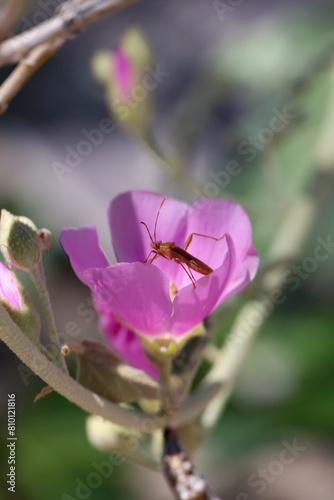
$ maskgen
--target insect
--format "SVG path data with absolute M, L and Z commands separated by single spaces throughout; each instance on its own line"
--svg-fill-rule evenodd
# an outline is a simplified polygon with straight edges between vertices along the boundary
M 195 289 L 196 287 L 196 282 L 192 272 L 195 271 L 203 275 L 207 275 L 213 272 L 213 269 L 203 262 L 186 251 L 188 248 L 192 241 L 194 236 L 198 236 L 212 239 L 218 242 L 224 238 L 225 234 L 219 238 L 198 233 L 192 233 L 188 236 L 183 249 L 176 245 L 175 242 L 164 242 L 161 240 L 157 240 L 156 236 L 158 219 L 163 205 L 167 198 L 164 198 L 161 203 L 156 217 L 154 229 L 154 237 L 153 239 L 147 224 L 144 222 L 139 222 L 146 227 L 148 233 L 151 240 L 151 247 L 153 248 L 147 257 L 144 262 L 152 263 L 157 257 L 162 257 L 168 260 L 173 260 L 177 263 L 180 264 L 189 277 Z

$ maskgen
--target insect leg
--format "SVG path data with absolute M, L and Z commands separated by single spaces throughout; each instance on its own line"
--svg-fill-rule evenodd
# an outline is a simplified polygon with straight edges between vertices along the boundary
M 151 265 L 152 264 L 154 260 L 158 257 L 159 257 L 163 256 L 158 252 L 156 252 L 152 251 L 151 253 L 150 251 L 150 255 L 152 253 L 156 254 L 148 261 Z
M 156 256 L 152 258 L 151 258 L 149 262 L 152 263 L 154 259 L 158 257 L 159 256 L 160 256 L 166 259 L 167 260 L 173 260 L 173 258 L 165 255 L 164 253 L 157 251 L 158 252 L 153 251 L 153 253 L 156 253 Z
M 145 263 L 147 262 L 151 264 L 158 256 L 162 257 L 168 260 L 172 260 L 172 258 L 167 256 L 160 252 L 155 250 L 152 250 L 149 254 L 145 260 L 141 262 Z M 151 254 L 155 254 L 154 256 L 150 258 Z
M 195 279 L 194 277 L 190 269 L 190 268 L 185 267 L 184 265 L 179 259 L 175 258 L 175 262 L 181 265 L 181 266 L 187 274 L 191 281 L 194 287 L 195 289 L 196 287 Z
M 151 250 L 147 257 L 144 261 L 141 261 L 144 263 L 149 262 L 149 259 L 152 253 L 156 254 L 156 255 L 160 255 L 159 252 L 154 251 L 156 250 Z M 155 258 L 157 256 L 153 257 Z
M 186 252 L 191 243 L 194 235 L 199 236 L 207 238 L 212 239 L 218 242 L 219 241 L 223 239 L 226 235 L 225 234 L 219 238 L 217 238 L 210 236 L 197 233 L 193 232 L 195 233 L 191 233 L 187 239 L 183 249 L 184 249 Z

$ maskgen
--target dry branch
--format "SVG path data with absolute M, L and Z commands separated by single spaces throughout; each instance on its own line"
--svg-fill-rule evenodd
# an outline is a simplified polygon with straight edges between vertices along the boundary
M 84 31 L 86 27 L 98 20 L 112 13 L 138 1 L 139 0 L 71 0 L 60 5 L 58 11 L 53 17 L 30 29 L 5 41 L 0 44 L 0 66 L 18 62 L 18 65 L 0 87 L 0 114 L 5 112 L 10 102 L 27 82 L 44 63 L 56 53 L 67 40 L 76 36 Z M 1 36 L 1 23 L 0 25 L 0 38 Z
M 59 39 L 54 40 L 41 44 L 34 48 L 16 67 L 5 81 L 0 87 L 0 115 L 6 111 L 9 103 L 17 94 L 21 89 L 44 63 L 54 55 L 64 42 L 63 40 Z
M 76 36 L 80 33 L 88 26 L 98 20 L 129 5 L 139 0 L 86 0 L 79 3 L 73 0 L 61 5 L 57 14 L 48 20 L 43 22 L 35 27 L 28 30 L 7 40 L 0 45 L 0 66 L 17 62 L 29 52 L 33 48 L 43 43 L 59 38 L 65 41 Z

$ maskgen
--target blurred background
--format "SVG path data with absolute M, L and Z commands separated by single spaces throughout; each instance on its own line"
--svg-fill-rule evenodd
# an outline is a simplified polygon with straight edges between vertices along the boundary
M 88 290 L 77 280 L 57 240 L 63 227 L 96 224 L 104 251 L 114 260 L 106 213 L 111 199 L 121 192 L 133 189 L 150 189 L 191 202 L 202 196 L 231 198 L 243 204 L 253 223 L 253 240 L 264 264 L 267 250 L 289 203 L 311 186 L 333 80 L 333 2 L 280 1 L 217 2 L 210 0 L 144 0 L 94 25 L 76 39 L 67 43 L 27 84 L 0 119 L 0 207 L 33 219 L 38 227 L 49 227 L 55 239 L 51 253 L 45 256 L 48 283 L 59 329 L 65 339 L 71 330 L 74 340 L 98 337 L 95 315 L 91 308 Z M 327 259 L 305 274 L 295 290 L 287 289 L 285 303 L 276 307 L 262 330 L 244 366 L 235 391 L 222 418 L 195 456 L 195 463 L 219 497 L 226 500 L 334 500 L 334 397 L 333 393 L 334 357 L 334 256 L 329 254 Z M 95 500 L 120 499 L 172 498 L 160 475 L 129 464 L 118 465 L 110 477 L 81 497 L 76 496 L 77 480 L 86 481 L 94 462 L 101 462 L 106 456 L 92 448 L 85 437 L 85 413 L 55 393 L 34 404 L 33 399 L 45 384 L 26 370 L 2 342 L 0 346 L 0 388 L 1 408 L 6 409 L 7 393 L 16 393 L 17 411 L 17 500 L 91 498 Z M 90 61 L 96 50 L 114 50 L 129 26 L 140 27 L 161 69 L 166 75 L 149 97 L 154 103 L 153 127 L 156 139 L 170 153 L 182 158 L 187 178 L 195 179 L 197 187 L 174 180 L 155 156 L 115 119 L 115 128 L 74 167 L 59 177 L 55 163 L 64 165 L 69 151 L 77 151 L 80 142 L 109 115 L 103 88 L 92 77 Z M 217 346 L 221 346 L 243 301 L 253 293 L 251 288 L 228 302 L 212 317 L 212 339 Z M 321 214 L 299 261 L 313 256 L 318 238 L 334 238 L 333 195 L 321 209 Z M 38 1 L 25 13 L 18 31 L 47 17 L 46 2 Z M 279 471 L 275 465 L 287 443 L 299 445 L 294 460 Z M 220 193 L 213 181 L 225 178 L 226 166 L 234 159 L 242 172 L 221 185 Z M 7 454 L 3 442 L 0 450 L 1 484 L 6 499 Z M 0 436 L 6 436 L 6 411 L 0 413 Z M 275 132 L 270 125 L 276 116 L 284 126 Z M 0 69 L 1 82 L 10 73 L 11 66 Z M 265 468 L 267 476 L 262 489 L 258 474 Z M 34 299 L 34 292 L 25 276 L 20 276 Z

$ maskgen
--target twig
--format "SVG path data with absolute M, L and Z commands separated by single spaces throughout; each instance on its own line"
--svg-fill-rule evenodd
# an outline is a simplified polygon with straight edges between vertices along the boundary
M 183 426 L 192 421 L 197 417 L 214 398 L 220 391 L 222 387 L 222 383 L 220 381 L 210 384 L 206 384 L 205 387 L 201 387 L 197 390 L 184 401 L 181 406 L 177 414 L 172 418 L 170 423 L 177 428 Z
M 41 44 L 48 42 L 56 38 L 62 39 L 63 42 L 78 35 L 88 26 L 98 20 L 106 16 L 138 1 L 139 0 L 86 0 L 79 3 L 72 0 L 61 5 L 57 14 L 51 18 L 28 30 L 3 42 L 0 46 L 0 66 L 17 62 L 34 48 Z
M 48 42 L 46 42 L 37 46 L 25 57 L 22 60 L 0 87 L 0 115 L 5 112 L 10 102 L 42 65 L 54 55 L 64 42 L 62 39 L 55 39 Z
M 43 262 L 41 260 L 36 267 L 30 270 L 30 276 L 34 284 L 37 291 L 43 308 L 48 329 L 49 340 L 51 344 L 54 363 L 68 375 L 68 371 L 63 354 L 62 354 L 59 340 L 54 317 L 49 294 L 47 287 Z
M 89 25 L 115 11 L 134 3 L 139 0 L 72 0 L 61 5 L 58 12 L 55 16 L 35 27 L 0 44 L 0 66 L 9 63 L 20 61 L 18 65 L 0 87 L 0 115 L 6 111 L 9 103 L 36 72 L 41 66 L 57 52 L 67 39 L 72 38 L 80 33 Z

